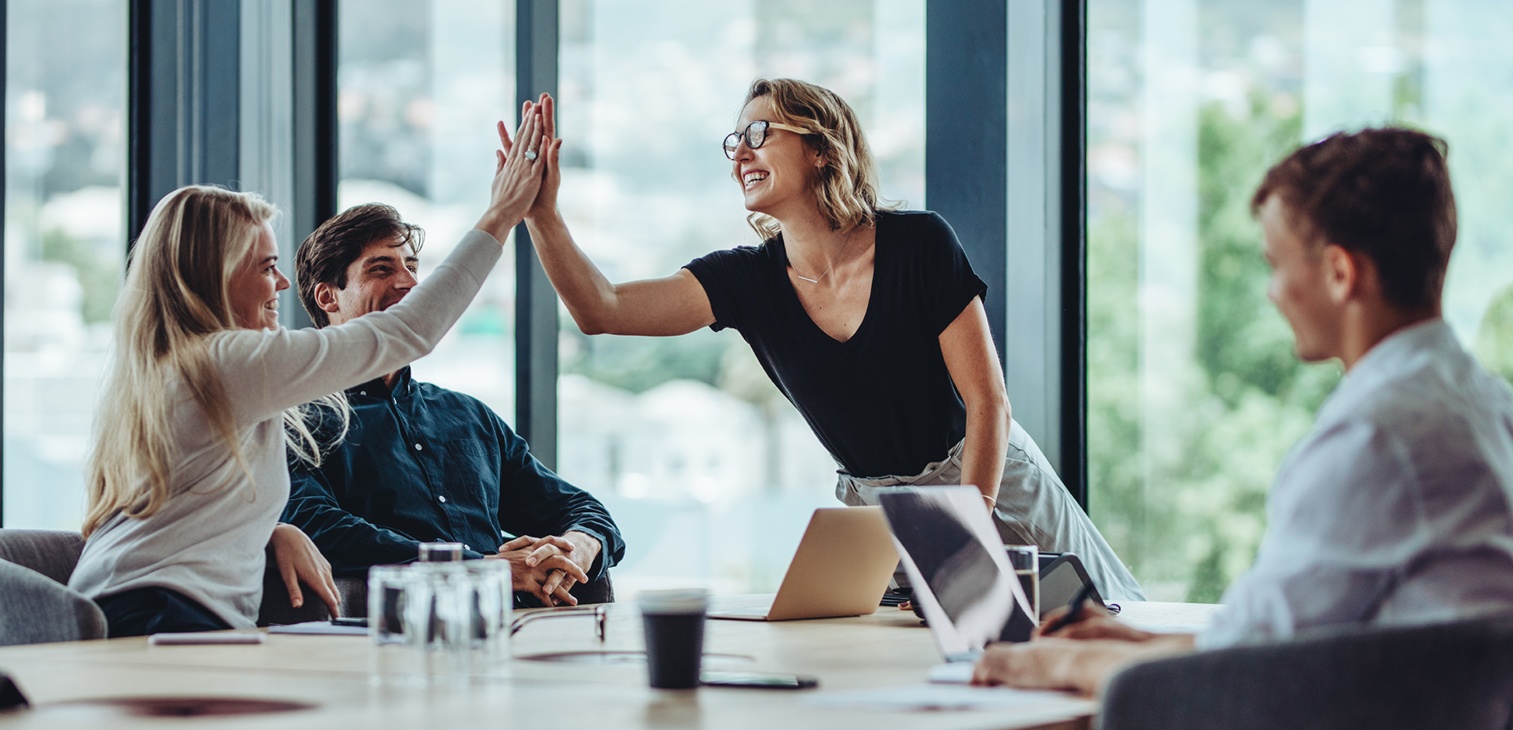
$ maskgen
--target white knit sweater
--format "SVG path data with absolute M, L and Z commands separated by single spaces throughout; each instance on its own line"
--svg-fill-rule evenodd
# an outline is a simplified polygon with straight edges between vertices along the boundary
M 501 245 L 489 234 L 470 231 L 442 264 L 398 304 L 342 324 L 321 329 L 235 330 L 212 334 L 209 354 L 224 384 L 251 480 L 189 392 L 169 386 L 175 449 L 168 502 L 155 514 L 138 520 L 118 514 L 91 535 L 68 585 L 93 599 L 153 585 L 170 588 L 195 600 L 236 628 L 254 627 L 262 597 L 264 550 L 288 498 L 289 487 L 281 420 L 283 410 L 396 370 L 429 352 L 466 309 L 501 254 Z

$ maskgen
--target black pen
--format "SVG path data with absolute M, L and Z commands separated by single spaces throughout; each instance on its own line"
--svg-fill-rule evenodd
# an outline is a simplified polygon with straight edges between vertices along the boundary
M 1051 634 L 1064 628 L 1073 622 L 1076 615 L 1082 610 L 1083 606 L 1091 596 L 1092 590 L 1092 584 L 1084 584 L 1074 596 L 1068 604 L 1066 613 L 1051 623 L 1046 629 L 1041 632 L 1042 636 Z

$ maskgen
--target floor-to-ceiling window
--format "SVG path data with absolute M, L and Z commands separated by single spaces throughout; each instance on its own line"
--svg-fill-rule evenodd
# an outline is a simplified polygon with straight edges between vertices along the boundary
M 4 132 L 4 425 L 3 448 L 4 517 L 7 525 L 78 530 L 83 510 L 82 469 L 93 411 L 110 338 L 110 314 L 123 272 L 126 249 L 122 192 L 125 158 L 126 0 L 10 0 L 6 5 Z
M 365 202 L 393 204 L 404 218 L 425 228 L 420 275 L 444 258 L 463 233 L 471 229 L 487 206 L 498 140 L 494 121 L 504 119 L 513 129 L 520 112 L 515 102 L 514 2 L 474 2 L 470 0 L 344 0 L 339 4 L 337 108 L 339 143 L 338 211 Z M 415 377 L 476 396 L 508 420 L 514 420 L 514 257 L 504 256 L 465 315 L 431 354 L 414 365 Z
M 734 127 L 747 86 L 757 76 L 792 76 L 830 87 L 855 107 L 880 163 L 883 197 L 924 206 L 924 6 L 920 0 L 849 2 L 692 3 L 675 0 L 624 2 L 565 0 L 561 4 L 560 113 L 564 174 L 560 205 L 575 238 L 613 281 L 668 275 L 710 250 L 757 243 L 719 143 Z M 795 411 L 772 386 L 737 333 L 704 331 L 677 338 L 585 337 L 563 312 L 560 344 L 559 471 L 606 501 L 630 544 L 625 564 L 615 571 L 617 584 L 630 590 L 662 584 L 702 583 L 724 591 L 774 591 L 812 508 L 839 504 L 833 498 L 834 464 Z
M 1460 215 L 1460 235 L 1446 286 L 1446 316 L 1462 340 L 1496 371 L 1513 378 L 1513 210 L 1507 205 L 1513 118 L 1513 14 L 1495 0 L 1088 0 L 1088 446 L 1091 513 L 1155 599 L 1212 600 L 1250 562 L 1264 527 L 1263 503 L 1283 454 L 1309 429 L 1314 411 L 1340 377 L 1338 365 L 1300 365 L 1292 354 L 1290 329 L 1265 298 L 1267 269 L 1260 255 L 1260 230 L 1249 216 L 1248 201 L 1265 168 L 1295 146 L 1337 130 L 1389 123 L 1412 125 L 1447 138 Z

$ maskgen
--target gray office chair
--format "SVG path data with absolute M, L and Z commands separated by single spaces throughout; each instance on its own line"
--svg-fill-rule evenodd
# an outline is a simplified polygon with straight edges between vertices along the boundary
M 324 603 L 307 584 L 301 583 L 301 591 L 305 604 L 298 609 L 291 607 L 289 593 L 279 572 L 273 551 L 270 546 L 266 551 L 266 565 L 264 575 L 264 591 L 257 622 L 259 626 L 282 625 L 330 619 L 330 612 Z M 364 615 L 355 612 L 353 593 L 357 580 L 337 578 L 335 582 L 341 597 L 340 609 L 343 616 Z M 362 585 L 362 593 L 366 594 L 366 586 Z
M 78 532 L 0 528 L 0 645 L 102 638 L 106 635 L 104 617 L 94 602 L 66 586 L 84 546 L 83 536 Z M 329 615 L 324 605 L 306 588 L 306 604 L 300 609 L 290 608 L 288 594 L 279 576 L 270 549 L 264 578 L 265 592 L 258 625 L 280 624 L 323 619 Z M 338 586 L 345 594 L 349 591 L 339 579 Z
M 1104 730 L 1163 730 L 1307 728 L 1442 728 L 1507 730 L 1513 713 L 1513 618 L 1417 627 L 1326 632 L 1279 643 L 1217 650 L 1136 665 L 1122 671 L 1111 680 L 1103 699 L 1099 726 Z
M 104 638 L 106 634 L 105 616 L 93 601 L 66 586 L 83 546 L 83 538 L 77 533 L 56 531 L 5 529 L 0 531 L 0 646 Z
M 48 577 L 59 583 L 67 583 L 83 550 L 84 540 L 80 533 L 67 531 L 23 529 L 0 529 L 0 559 L 23 566 Z

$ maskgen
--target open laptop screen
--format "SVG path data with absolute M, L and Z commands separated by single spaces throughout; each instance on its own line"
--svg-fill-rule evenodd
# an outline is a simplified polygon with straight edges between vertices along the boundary
M 969 654 L 999 638 L 1018 604 L 1027 616 L 1028 605 L 976 489 L 971 487 L 930 487 L 890 490 L 878 496 L 913 589 L 913 600 L 918 602 L 941 652 L 948 658 Z

